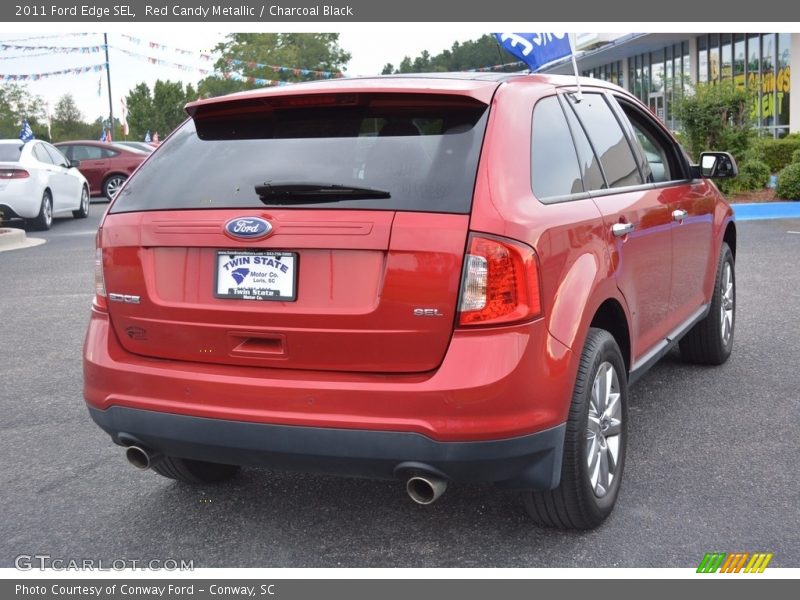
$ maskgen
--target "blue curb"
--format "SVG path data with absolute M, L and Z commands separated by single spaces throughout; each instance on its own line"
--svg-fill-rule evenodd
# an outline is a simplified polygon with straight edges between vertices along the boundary
M 800 218 L 800 202 L 796 201 L 794 202 L 776 202 L 754 203 L 731 204 L 737 221 L 762 220 L 769 219 Z

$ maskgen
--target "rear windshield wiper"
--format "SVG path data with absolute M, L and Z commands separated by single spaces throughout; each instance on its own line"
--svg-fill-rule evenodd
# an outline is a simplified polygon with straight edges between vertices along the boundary
M 387 199 L 391 198 L 390 192 L 382 190 L 334 184 L 302 183 L 265 183 L 254 187 L 261 201 L 267 204 L 293 204 L 334 202 L 348 200 Z

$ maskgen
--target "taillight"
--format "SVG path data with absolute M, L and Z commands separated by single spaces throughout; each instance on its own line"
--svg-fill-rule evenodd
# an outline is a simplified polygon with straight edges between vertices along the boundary
M 23 169 L 0 169 L 0 180 L 15 179 L 23 179 L 29 177 L 29 172 Z
M 467 251 L 459 301 L 459 325 L 464 326 L 505 324 L 532 319 L 541 315 L 538 257 L 533 249 L 521 243 L 494 237 L 471 235 Z
M 103 251 L 101 245 L 102 228 L 99 228 L 96 237 L 95 268 L 94 267 L 95 293 L 95 298 L 94 302 L 97 308 L 103 309 L 107 309 L 107 303 L 106 292 L 103 269 Z

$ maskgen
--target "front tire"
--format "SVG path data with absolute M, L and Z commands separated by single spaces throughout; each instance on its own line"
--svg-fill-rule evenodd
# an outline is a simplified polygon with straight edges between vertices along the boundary
M 90 199 L 89 194 L 88 188 L 86 186 L 82 186 L 81 199 L 79 209 L 72 211 L 73 217 L 77 219 L 83 218 L 87 218 L 89 214 Z
M 152 470 L 162 476 L 189 484 L 205 484 L 222 482 L 232 478 L 240 471 L 238 466 L 213 463 L 167 456 L 152 467 Z
M 612 511 L 618 495 L 625 461 L 627 437 L 627 374 L 623 357 L 613 336 L 605 330 L 590 328 L 580 361 L 566 428 L 560 485 L 553 490 L 524 492 L 523 498 L 528 514 L 542 526 L 565 529 L 590 529 L 599 526 Z
M 49 191 L 46 190 L 43 194 L 39 214 L 33 219 L 28 222 L 31 229 L 37 231 L 45 231 L 51 229 L 53 218 L 53 208 L 52 197 Z
M 728 244 L 723 242 L 715 280 L 714 291 L 708 315 L 691 329 L 679 342 L 680 351 L 684 360 L 691 363 L 707 365 L 720 365 L 727 361 L 732 351 L 735 323 L 735 273 L 733 256 Z

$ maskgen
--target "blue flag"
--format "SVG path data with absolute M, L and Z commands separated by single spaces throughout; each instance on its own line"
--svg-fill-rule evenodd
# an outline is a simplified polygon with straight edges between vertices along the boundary
M 151 142 L 151 137 L 150 132 L 148 129 L 147 131 L 144 138 L 144 142 L 149 143 Z
M 106 131 L 105 128 L 104 128 L 99 139 L 99 141 L 104 142 L 106 141 L 107 137 Z
M 27 119 L 23 119 L 20 132 L 19 133 L 19 137 L 23 142 L 27 142 L 36 138 L 29 124 Z
M 495 33 L 495 37 L 503 49 L 525 62 L 533 73 L 542 66 L 565 56 L 569 56 L 572 52 L 568 34 L 564 33 Z

